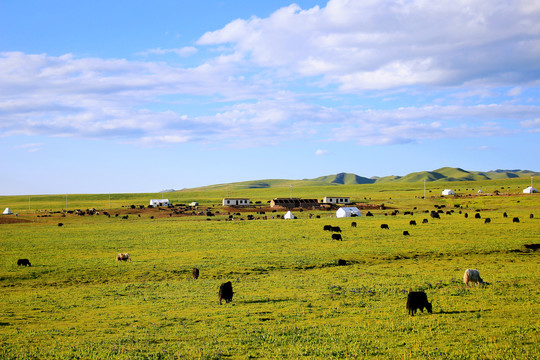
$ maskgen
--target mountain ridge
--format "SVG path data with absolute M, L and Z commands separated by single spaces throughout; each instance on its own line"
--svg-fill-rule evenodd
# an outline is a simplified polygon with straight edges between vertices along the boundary
M 231 185 L 238 189 L 257 189 L 277 187 L 288 187 L 294 185 L 310 186 L 331 185 L 339 186 L 344 185 L 378 184 L 381 183 L 411 183 L 424 181 L 433 182 L 453 181 L 457 182 L 462 181 L 495 180 L 507 179 L 531 176 L 540 176 L 540 172 L 528 170 L 509 170 L 499 169 L 487 171 L 469 171 L 461 168 L 444 167 L 430 171 L 423 171 L 410 173 L 404 176 L 394 175 L 381 177 L 373 176 L 369 178 L 350 173 L 343 172 L 336 174 L 321 176 L 316 178 L 310 179 L 293 180 L 289 179 L 265 179 L 237 182 L 226 184 L 217 184 L 199 187 L 197 189 L 205 189 L 218 188 L 227 185 Z

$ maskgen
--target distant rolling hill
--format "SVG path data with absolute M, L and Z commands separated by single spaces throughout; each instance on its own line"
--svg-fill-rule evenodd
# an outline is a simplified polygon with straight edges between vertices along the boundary
M 383 183 L 411 183 L 425 181 L 429 182 L 444 181 L 470 181 L 517 178 L 521 177 L 540 176 L 540 173 L 528 170 L 494 170 L 485 172 L 475 171 L 468 171 L 460 168 L 445 167 L 431 171 L 426 171 L 410 173 L 404 176 L 391 176 L 379 177 L 375 176 L 370 178 L 364 177 L 351 173 L 341 173 L 323 176 L 312 179 L 293 180 L 281 179 L 274 179 L 247 181 L 228 184 L 235 187 L 235 188 L 254 189 L 270 188 L 274 187 L 301 186 L 340 185 L 372 184 Z M 218 184 L 203 187 L 204 189 L 221 188 L 227 184 Z

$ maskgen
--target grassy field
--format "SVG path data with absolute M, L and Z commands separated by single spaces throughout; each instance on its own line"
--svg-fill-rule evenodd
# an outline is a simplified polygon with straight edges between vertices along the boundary
M 220 213 L 213 217 L 178 215 L 169 216 L 170 210 L 131 210 L 129 204 L 147 204 L 149 198 L 161 198 L 160 194 L 113 194 L 109 210 L 108 195 L 68 195 L 68 209 L 95 207 L 114 216 L 80 216 L 57 213 L 65 207 L 65 196 L 31 196 L 29 208 L 28 196 L 0 197 L 0 204 L 18 213 L 17 222 L 0 221 L 0 359 L 288 359 L 369 358 L 392 359 L 427 358 L 450 359 L 531 359 L 540 357 L 540 287 L 540 253 L 525 249 L 523 244 L 540 243 L 540 196 L 520 194 L 528 179 L 439 184 L 422 200 L 423 184 L 407 184 L 294 187 L 294 197 L 350 196 L 363 204 L 384 204 L 391 209 L 371 211 L 376 216 L 356 218 L 357 228 L 351 228 L 351 219 L 336 219 L 330 211 L 296 211 L 297 220 L 276 219 L 285 212 L 266 213 L 267 220 L 245 220 L 247 212 L 227 222 L 228 214 L 217 205 L 224 195 L 224 187 L 164 194 L 175 203 L 195 201 Z M 433 314 L 408 315 L 405 306 L 408 290 L 424 290 L 433 305 Z M 236 195 L 264 202 L 275 197 L 289 196 L 289 187 L 236 190 Z M 466 287 L 461 280 L 466 268 L 478 268 L 487 285 Z M 235 293 L 232 303 L 219 305 L 217 293 L 220 283 L 231 280 Z M 467 196 L 443 198 L 438 195 L 447 186 L 462 195 L 499 191 L 503 195 Z M 330 233 L 321 229 L 327 224 L 342 227 L 343 242 L 330 240 Z M 446 205 L 441 219 L 433 219 L 423 211 L 435 209 L 434 205 Z M 119 263 L 114 258 L 118 252 L 130 252 L 133 262 Z M 16 267 L 18 258 L 29 258 L 32 267 Z M 197 281 L 191 278 L 192 267 L 200 268 L 201 276 Z M 384 216 L 396 208 L 401 212 L 396 216 Z M 347 260 L 347 266 L 337 266 L 337 259 Z M 389 230 L 380 229 L 381 223 L 389 224 Z M 483 219 L 473 218 L 477 211 Z

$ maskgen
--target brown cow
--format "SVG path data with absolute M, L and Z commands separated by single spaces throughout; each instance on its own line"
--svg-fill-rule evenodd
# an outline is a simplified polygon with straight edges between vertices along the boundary
M 131 262 L 131 258 L 129 254 L 127 253 L 119 253 L 116 258 L 117 261 L 127 261 Z

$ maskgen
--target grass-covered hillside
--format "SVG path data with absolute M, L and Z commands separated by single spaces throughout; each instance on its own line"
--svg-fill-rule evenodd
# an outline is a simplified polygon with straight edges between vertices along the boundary
M 180 212 L 180 207 L 156 209 L 131 208 L 133 204 L 147 204 L 150 198 L 161 198 L 161 194 L 111 194 L 111 206 L 107 195 L 68 195 L 68 210 L 96 208 L 100 215 L 64 213 L 66 196 L 0 197 L 0 206 L 12 208 L 18 215 L 0 216 L 0 359 L 303 359 L 355 358 L 392 359 L 529 359 L 540 358 L 540 289 L 540 253 L 524 246 L 540 242 L 540 196 L 522 194 L 530 179 L 521 178 L 472 182 L 431 182 L 425 200 L 423 183 L 398 183 L 355 185 L 292 186 L 294 197 L 349 196 L 363 208 L 361 217 L 337 219 L 334 210 L 294 210 L 297 220 L 281 220 L 284 211 L 265 208 L 267 199 L 289 196 L 290 186 L 252 188 L 229 186 L 230 197 L 248 197 L 262 205 L 245 209 L 221 208 L 227 185 L 163 194 L 176 204 L 200 201 L 200 207 Z M 408 290 L 425 291 L 434 311 L 408 315 L 405 307 Z M 478 269 L 486 284 L 465 287 L 461 279 L 466 268 Z M 218 304 L 219 285 L 230 280 L 234 289 L 233 302 Z M 331 233 L 322 229 L 325 225 L 340 226 L 343 241 L 331 240 Z M 442 198 L 440 192 L 450 185 L 459 196 Z M 116 262 L 118 252 L 129 252 L 132 262 Z M 17 266 L 17 260 L 27 258 L 31 267 Z M 196 266 L 201 272 L 197 281 L 190 274 Z M 440 210 L 440 220 L 430 217 L 431 210 Z

